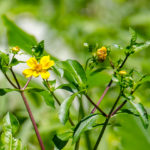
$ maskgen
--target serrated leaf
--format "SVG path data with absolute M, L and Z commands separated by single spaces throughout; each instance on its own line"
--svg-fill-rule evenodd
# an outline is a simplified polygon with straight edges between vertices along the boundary
M 8 42 L 9 46 L 16 46 L 16 45 L 20 47 L 22 49 L 30 54 L 32 54 L 32 51 L 31 50 L 33 46 L 37 44 L 36 39 L 32 36 L 29 34 L 25 32 L 20 28 L 12 21 L 5 16 L 2 17 L 2 18 L 5 25 L 7 29 Z
M 77 125 L 74 130 L 73 137 L 73 143 L 77 142 L 81 134 L 86 131 L 90 129 L 92 129 L 92 128 L 99 116 L 98 114 L 89 114 L 91 115 L 87 116 L 80 121 Z
M 129 31 L 131 35 L 131 45 L 134 45 L 136 43 L 137 37 L 137 32 L 136 34 L 135 30 L 133 30 L 130 26 Z
M 129 101 L 131 105 L 135 108 L 140 117 L 144 127 L 145 128 L 147 129 L 149 124 L 147 111 L 146 110 L 142 104 L 140 103 L 134 103 L 134 102 L 130 100 L 131 101 Z
M 64 124 L 67 122 L 69 115 L 69 109 L 74 99 L 78 94 L 79 93 L 75 93 L 73 94 L 64 100 L 60 107 L 59 116 L 60 121 L 63 125 Z
M 86 76 L 85 72 L 83 68 L 80 63 L 75 60 L 71 60 L 67 59 L 69 60 L 56 62 L 56 64 L 58 67 L 63 69 L 65 73 L 64 75 L 68 81 L 69 81 L 75 84 L 75 85 L 80 87 L 80 89 L 82 89 L 86 88 L 87 79 Z

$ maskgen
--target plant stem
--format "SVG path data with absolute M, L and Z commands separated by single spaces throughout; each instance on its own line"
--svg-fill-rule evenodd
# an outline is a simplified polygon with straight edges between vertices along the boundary
M 30 107 L 26 98 L 23 91 L 20 91 L 20 93 L 22 97 L 27 110 L 32 123 L 36 134 L 38 140 L 41 148 L 41 150 L 45 150 L 44 145 L 43 143 L 40 135 L 35 121 L 31 111 Z M 22 90 L 22 89 L 16 76 L 12 68 L 10 70 L 14 78 L 19 89 Z M 25 89 L 29 83 L 31 79 L 29 79 L 26 84 L 24 88 Z
M 8 81 L 13 87 L 17 89 L 18 88 L 9 78 L 5 72 L 4 75 Z
M 32 78 L 32 75 L 28 80 L 25 85 L 22 89 L 23 90 L 25 90 Z
M 75 146 L 74 150 L 79 150 L 79 148 L 80 138 L 79 138 L 75 145 Z
M 104 97 L 108 91 L 111 86 L 113 82 L 112 78 L 104 91 L 97 104 L 95 105 L 99 106 Z M 130 55 L 126 55 L 126 56 L 122 63 L 119 67 L 120 70 L 124 65 Z M 94 113 L 96 109 L 94 108 L 91 113 Z
M 106 113 L 97 106 L 87 94 L 85 94 L 86 98 L 88 99 L 91 104 L 95 106 L 97 110 L 99 110 L 102 114 L 102 115 L 106 117 L 108 115 Z
M 122 91 L 121 91 L 114 104 L 109 113 L 107 118 L 106 119 L 104 123 L 104 125 L 97 140 L 93 150 L 97 150 L 99 144 L 103 136 L 105 130 L 111 117 L 112 113 L 116 106 L 122 94 Z
M 23 91 L 22 90 L 21 95 L 22 97 L 27 110 L 33 125 L 35 132 L 39 142 L 41 149 L 41 150 L 45 150 L 44 145 L 43 143 L 40 135 L 35 121 L 33 116 L 29 105 Z
M 19 83 L 15 74 L 12 68 L 10 68 L 10 70 L 14 78 L 19 89 L 21 89 L 21 87 Z
M 113 81 L 112 78 L 104 91 L 97 104 L 95 105 L 99 106 L 99 105 L 108 91 Z M 96 111 L 96 107 L 90 112 L 93 113 Z

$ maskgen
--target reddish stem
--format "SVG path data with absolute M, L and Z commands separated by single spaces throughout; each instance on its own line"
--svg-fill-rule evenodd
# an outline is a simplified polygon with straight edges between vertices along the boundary
M 21 92 L 21 95 L 22 97 L 27 110 L 31 120 L 35 131 L 40 145 L 41 149 L 41 150 L 45 150 L 44 145 L 40 136 L 37 126 L 31 111 L 30 107 L 24 94 L 24 92 Z

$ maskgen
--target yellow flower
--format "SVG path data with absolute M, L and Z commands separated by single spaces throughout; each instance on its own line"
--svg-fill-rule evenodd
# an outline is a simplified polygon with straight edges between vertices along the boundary
M 52 60 L 50 60 L 50 56 L 43 56 L 40 60 L 39 64 L 36 59 L 37 58 L 32 57 L 27 61 L 27 65 L 31 68 L 27 69 L 26 68 L 23 72 L 23 73 L 27 78 L 32 76 L 37 77 L 38 77 L 40 74 L 43 79 L 48 79 L 50 75 L 50 74 L 47 70 L 54 65 L 54 61 Z
M 128 73 L 126 71 L 122 70 L 118 72 L 120 73 L 118 74 L 122 75 L 126 75 Z
M 20 48 L 17 46 L 13 47 L 12 47 L 11 51 L 12 49 L 12 52 L 17 53 L 20 51 Z
M 103 46 L 104 47 L 102 47 L 99 49 L 97 51 L 98 60 L 103 61 L 106 59 L 107 53 L 107 48 Z

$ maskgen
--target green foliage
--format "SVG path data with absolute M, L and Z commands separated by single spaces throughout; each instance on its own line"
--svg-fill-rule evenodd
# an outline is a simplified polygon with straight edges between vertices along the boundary
M 18 89 L 14 89 L 6 88 L 1 88 L 0 91 L 0 96 L 2 96 L 10 92 L 16 91 L 20 91 Z
M 56 65 L 63 69 L 65 73 L 65 75 L 64 75 L 68 81 L 72 83 L 80 90 L 84 89 L 86 88 L 86 84 L 87 80 L 86 75 L 82 66 L 75 60 L 65 60 L 67 61 L 62 61 L 56 62 Z
M 6 54 L 2 52 L 0 52 L 0 69 L 3 70 L 1 71 L 5 73 L 8 69 L 9 61 L 9 56 Z
M 146 110 L 142 104 L 140 103 L 135 103 L 132 101 L 130 101 L 130 102 L 134 108 L 135 110 L 136 108 L 136 111 L 139 115 L 143 124 L 144 128 L 146 128 L 147 129 L 149 124 L 148 115 Z
M 22 150 L 22 143 L 20 139 L 18 139 L 14 138 L 14 134 L 18 131 L 19 127 L 19 123 L 15 116 L 10 113 L 7 113 L 5 117 L 3 119 L 3 131 L 1 135 L 1 137 L 2 149 L 7 150 Z
M 75 93 L 73 94 L 64 100 L 60 107 L 59 116 L 60 121 L 63 125 L 64 124 L 67 122 L 69 115 L 69 109 L 74 99 L 78 94 L 79 93 Z
M 77 142 L 77 141 L 82 133 L 88 130 L 92 129 L 92 128 L 99 116 L 98 114 L 89 114 L 91 115 L 87 116 L 80 121 L 76 126 L 74 130 L 73 137 L 73 143 Z
M 22 49 L 30 54 L 32 54 L 31 48 L 35 45 L 37 44 L 37 43 L 34 37 L 29 34 L 25 32 L 20 28 L 12 21 L 5 16 L 2 17 L 2 18 L 7 29 L 7 33 L 9 46 L 18 46 Z

